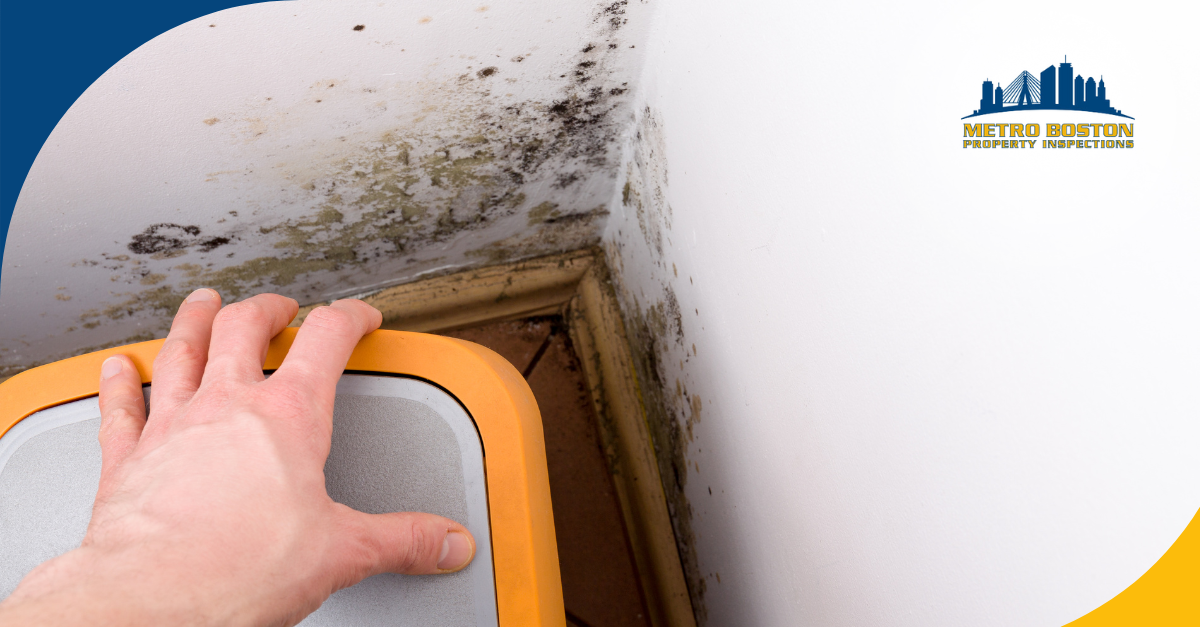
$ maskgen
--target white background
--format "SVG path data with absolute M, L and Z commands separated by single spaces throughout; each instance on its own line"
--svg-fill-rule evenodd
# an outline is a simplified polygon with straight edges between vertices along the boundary
M 672 224 L 663 268 L 651 268 L 633 214 L 613 218 L 608 238 L 621 244 L 631 291 L 649 298 L 667 282 L 677 294 L 689 343 L 698 345 L 679 377 L 705 400 L 689 451 L 688 497 L 693 506 L 709 622 L 715 625 L 1062 625 L 1120 593 L 1162 555 L 1200 506 L 1200 245 L 1196 110 L 1197 12 L 1192 3 L 772 3 L 668 2 L 653 32 L 644 87 L 665 128 Z M 1128 151 L 963 151 L 961 117 L 977 109 L 982 79 L 1008 83 L 1024 69 L 1036 75 L 1067 53 L 1078 75 L 1104 77 L 1111 102 L 1135 119 L 1136 148 Z M 1124 120 L 1086 114 L 1032 113 L 980 117 L 977 122 Z

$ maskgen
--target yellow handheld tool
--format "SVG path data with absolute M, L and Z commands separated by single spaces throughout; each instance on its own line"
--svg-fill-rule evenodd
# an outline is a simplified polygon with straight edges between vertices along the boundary
M 325 470 L 330 497 L 369 514 L 390 511 L 425 511 L 453 518 L 466 526 L 477 540 L 477 555 L 470 566 L 457 574 L 420 577 L 381 574 L 335 594 L 302 625 L 449 625 L 490 626 L 565 625 L 564 613 L 541 420 L 533 394 L 515 368 L 494 352 L 471 342 L 418 333 L 375 331 L 359 342 L 337 387 L 331 452 Z M 98 389 L 101 362 L 115 353 L 131 356 L 152 395 L 153 361 L 163 342 L 158 340 L 95 352 L 26 371 L 0 384 L 0 599 L 10 594 L 22 577 L 37 564 L 79 545 L 87 526 L 100 469 Z M 277 369 L 291 345 L 297 329 L 286 329 L 272 341 L 263 370 Z

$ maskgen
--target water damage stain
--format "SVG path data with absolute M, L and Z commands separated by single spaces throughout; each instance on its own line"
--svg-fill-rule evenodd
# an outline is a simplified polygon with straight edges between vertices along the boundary
M 123 244 L 122 255 L 109 254 L 98 260 L 81 260 L 78 265 L 102 267 L 112 272 L 110 280 L 140 289 L 115 293 L 112 299 L 82 313 L 77 322 L 84 328 L 136 318 L 139 325 L 163 334 L 179 302 L 196 287 L 214 287 L 230 302 L 264 291 L 279 291 L 306 303 L 324 301 L 335 291 L 351 289 L 355 281 L 379 289 L 404 280 L 403 269 L 415 263 L 452 270 L 586 248 L 598 244 L 608 213 L 595 194 L 578 191 L 595 188 L 597 177 L 617 178 L 621 131 L 630 119 L 621 82 L 606 55 L 616 54 L 589 44 L 589 50 L 561 61 L 565 79 L 545 97 L 512 101 L 490 91 L 500 70 L 494 65 L 437 83 L 426 80 L 420 87 L 426 113 L 377 134 L 354 138 L 354 145 L 335 144 L 324 161 L 296 165 L 285 178 L 281 207 L 267 211 L 245 210 L 215 224 L 155 223 L 143 227 Z M 602 4 L 597 10 L 597 26 L 589 38 L 613 39 L 605 20 L 624 16 L 624 2 Z M 473 248 L 455 253 L 462 263 L 437 265 L 448 246 L 478 239 Z M 272 130 L 269 123 L 256 117 L 243 125 L 246 142 Z M 345 83 L 339 79 L 313 83 L 318 94 Z M 305 209 L 289 212 L 288 205 Z M 242 176 L 261 176 L 248 170 Z

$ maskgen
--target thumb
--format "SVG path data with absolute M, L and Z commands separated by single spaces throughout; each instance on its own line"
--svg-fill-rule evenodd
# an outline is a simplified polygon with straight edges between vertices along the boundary
M 382 573 L 392 573 L 414 575 L 456 572 L 466 567 L 474 557 L 476 548 L 474 539 L 465 527 L 453 520 L 432 514 L 408 512 L 381 514 L 367 514 L 346 508 L 340 514 L 345 517 L 343 528 L 351 530 L 342 540 L 350 544 L 337 554 L 358 563 L 342 564 L 345 572 L 363 573 L 363 578 Z

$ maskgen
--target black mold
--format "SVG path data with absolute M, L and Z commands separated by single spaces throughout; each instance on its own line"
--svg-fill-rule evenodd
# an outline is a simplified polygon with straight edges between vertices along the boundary
M 573 171 L 571 172 L 559 174 L 555 183 L 554 186 L 563 189 L 570 186 L 581 178 L 581 175 L 577 172 Z
M 162 254 L 173 256 L 185 253 L 190 247 L 198 247 L 201 252 L 209 252 L 232 241 L 230 237 L 216 237 L 200 238 L 201 228 L 196 225 L 182 225 L 171 223 L 159 223 L 146 228 L 143 232 L 132 237 L 127 249 L 135 254 L 148 255 Z
M 228 237 L 211 237 L 199 242 L 199 249 L 203 252 L 209 252 L 223 245 L 230 243 L 231 239 Z
M 141 233 L 133 236 L 127 247 L 130 251 L 136 254 L 151 254 L 168 251 L 186 249 L 190 244 L 194 237 L 200 233 L 200 228 L 194 225 L 184 226 L 171 223 L 161 223 L 150 226 Z
M 354 26 L 352 30 L 356 31 L 360 31 L 364 30 L 365 26 L 365 25 L 360 24 L 355 26 Z
M 625 24 L 627 20 L 623 17 L 629 0 L 618 0 L 605 7 L 602 11 L 602 17 L 606 17 L 610 27 L 614 30 L 618 29 Z

